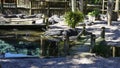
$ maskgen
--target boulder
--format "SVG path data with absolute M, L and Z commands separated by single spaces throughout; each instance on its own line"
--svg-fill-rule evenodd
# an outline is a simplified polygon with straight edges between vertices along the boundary
M 27 18 L 36 18 L 36 15 L 27 15 L 29 16 L 26 15 L 22 17 Z
M 49 30 L 45 32 L 45 36 L 57 36 L 55 35 L 59 36 L 62 35 L 63 30 L 56 30 L 53 29 Z
M 7 18 L 17 18 L 17 16 L 15 15 L 5 15 L 2 17 Z
M 105 14 L 100 14 L 100 20 L 105 21 L 107 21 L 107 15 Z
M 64 19 L 62 19 L 63 17 L 60 18 L 58 15 L 54 15 L 52 16 L 48 19 L 48 23 L 49 21 L 51 25 L 52 24 L 58 23 Z
M 69 29 L 65 31 L 64 30 L 63 35 L 66 34 L 69 36 L 75 36 L 79 33 L 78 32 L 76 29 Z
M 40 20 L 36 20 L 35 23 L 36 24 L 43 24 L 44 23 L 44 19 L 38 19 Z
M 38 18 L 42 18 L 43 14 L 36 14 L 37 19 Z
M 22 14 L 17 14 L 16 16 L 19 18 L 24 19 L 24 16 L 26 15 Z

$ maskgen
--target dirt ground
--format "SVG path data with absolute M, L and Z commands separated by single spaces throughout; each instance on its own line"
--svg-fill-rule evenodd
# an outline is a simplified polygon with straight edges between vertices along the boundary
M 91 56 L 91 57 L 82 58 L 78 57 L 80 58 L 74 58 L 66 57 L 68 58 L 63 57 L 59 58 L 23 58 L 19 59 L 21 58 L 17 59 L 0 59 L 0 62 L 1 68 L 119 68 L 120 66 L 120 58 L 110 58 L 108 59 L 100 57 Z

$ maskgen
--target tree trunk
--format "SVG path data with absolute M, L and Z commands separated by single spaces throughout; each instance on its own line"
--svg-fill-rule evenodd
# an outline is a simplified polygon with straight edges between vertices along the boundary
M 83 11 L 85 12 L 82 13 L 87 14 L 87 6 L 88 0 L 84 0 L 83 3 L 84 3 L 84 7 Z
M 115 12 L 117 12 L 118 17 L 119 15 L 119 0 L 116 0 L 115 7 Z
M 111 24 L 112 20 L 112 16 L 113 4 L 114 4 L 113 0 L 108 0 L 107 7 L 107 14 L 108 20 L 107 20 L 109 27 Z
M 71 0 L 72 8 L 72 12 L 75 12 L 76 10 L 76 0 Z
M 1 0 L 1 12 L 4 13 L 3 2 L 3 0 Z
M 17 6 L 18 0 L 15 1 L 15 6 L 16 14 L 18 14 L 18 11 Z
M 79 8 L 82 13 L 83 11 L 83 0 L 79 0 Z
M 30 4 L 29 15 L 32 15 L 32 2 L 34 1 L 30 1 Z

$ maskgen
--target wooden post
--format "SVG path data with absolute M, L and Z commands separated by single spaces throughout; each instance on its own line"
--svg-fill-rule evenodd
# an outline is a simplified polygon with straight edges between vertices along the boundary
M 115 12 L 116 10 L 117 14 L 118 18 L 119 16 L 119 4 L 120 6 L 119 2 L 120 2 L 119 0 L 116 0 Z
M 2 65 L 0 63 L 0 68 L 2 68 Z
M 40 53 L 41 51 L 41 56 L 44 56 L 44 49 L 43 40 L 42 36 L 40 36 L 40 40 L 41 44 L 40 42 L 41 46 L 41 50 Z
M 105 10 L 104 5 L 105 7 L 105 1 L 103 0 L 102 5 L 102 14 L 104 14 Z
M 113 46 L 112 49 L 112 56 L 115 57 L 115 46 Z
M 15 5 L 16 15 L 18 13 L 18 9 L 17 8 L 18 1 L 17 0 L 13 0 L 15 1 Z
M 46 29 L 50 28 L 49 27 L 49 25 L 48 18 L 45 18 Z
M 95 42 L 96 36 L 93 34 L 91 34 L 91 47 L 90 52 L 92 52 L 92 48 L 95 46 Z
M 57 53 L 58 54 L 54 55 L 58 57 L 59 55 L 59 45 L 57 41 L 56 40 L 56 44 L 55 44 L 57 47 Z
M 13 30 L 15 34 L 15 39 L 17 39 L 17 33 L 18 35 L 17 30 L 18 29 L 13 29 Z
M 114 0 L 108 0 L 107 7 L 107 16 L 108 20 L 107 18 L 108 26 L 110 26 L 112 22 L 112 15 L 113 5 L 114 1 L 113 3 Z
M 60 50 L 60 46 L 62 46 L 58 43 L 60 43 L 60 40 L 57 44 L 58 50 L 58 56 L 56 57 L 59 57 L 61 53 Z
M 83 29 L 82 30 L 77 36 L 78 37 L 82 35 L 85 35 L 86 31 L 86 29 L 85 25 L 83 25 Z
M 4 6 L 3 8 L 4 4 L 4 0 L 1 0 L 1 11 L 3 15 L 4 13 Z
M 32 13 L 32 2 L 34 1 L 30 1 L 30 4 L 29 15 L 33 14 Z
M 42 37 L 40 34 L 40 49 L 41 47 L 40 52 L 42 56 L 42 47 L 43 43 L 42 40 L 43 42 Z
M 87 5 L 89 0 L 82 1 L 84 2 L 84 7 L 83 11 L 85 12 L 82 13 L 87 14 Z
M 87 34 L 86 33 L 86 28 L 84 23 L 83 28 L 83 35 Z
M 83 7 L 84 3 L 83 0 L 79 0 L 79 7 L 81 8 L 79 8 L 82 13 L 83 11 Z
M 45 9 L 47 11 L 46 15 L 47 14 L 49 18 L 51 16 L 50 9 L 50 2 L 47 2 L 47 10 Z
M 101 39 L 102 37 L 105 41 L 105 27 L 100 28 L 102 29 L 101 34 Z
M 115 13 L 116 11 L 118 16 L 119 12 L 119 0 L 116 0 L 115 7 Z
M 64 43 L 64 55 L 66 56 L 68 54 L 69 48 L 69 36 L 68 36 L 66 31 L 64 31 L 64 35 L 63 39 Z

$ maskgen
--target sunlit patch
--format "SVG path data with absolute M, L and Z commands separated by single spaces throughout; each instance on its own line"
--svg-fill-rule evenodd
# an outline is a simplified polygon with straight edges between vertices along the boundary
M 82 58 L 78 59 L 74 59 L 72 60 L 73 64 L 91 64 L 95 63 L 91 60 L 87 58 Z
M 64 62 L 59 62 L 58 65 L 66 64 Z
M 38 68 L 40 67 L 34 66 L 29 67 L 32 68 Z
M 0 61 L 5 62 L 10 62 L 12 60 L 7 59 L 5 60 L 0 60 Z
M 51 65 L 51 64 L 55 64 L 57 62 L 55 61 L 49 61 L 51 62 L 47 62 L 46 64 Z

